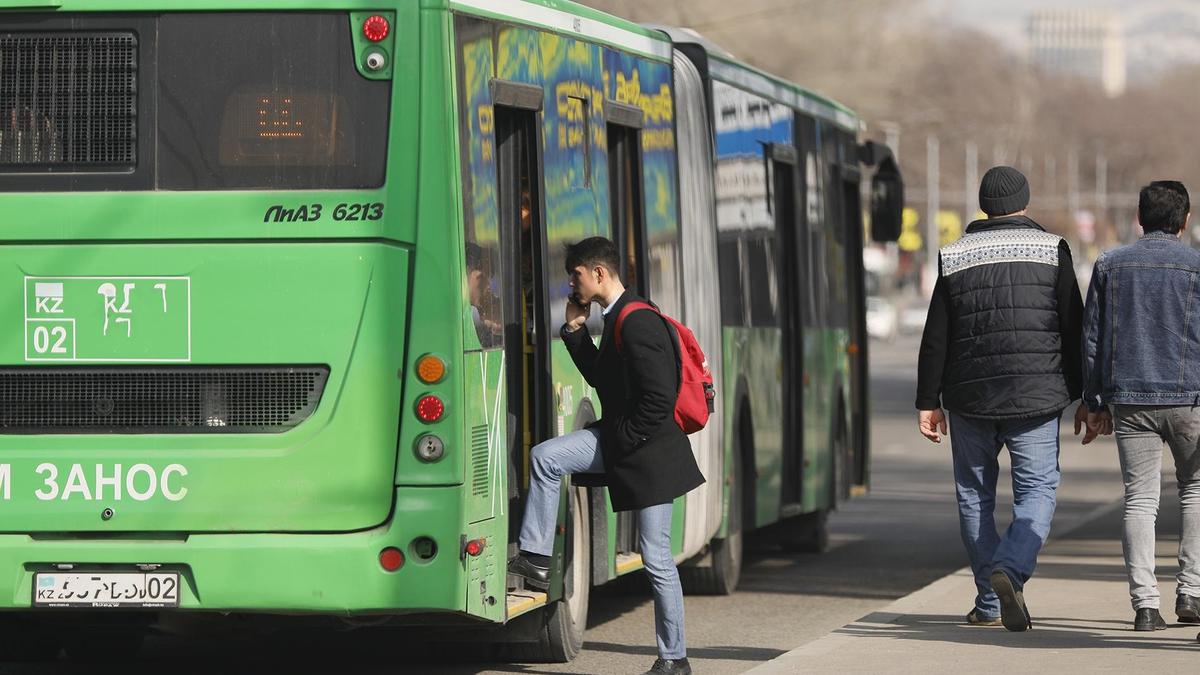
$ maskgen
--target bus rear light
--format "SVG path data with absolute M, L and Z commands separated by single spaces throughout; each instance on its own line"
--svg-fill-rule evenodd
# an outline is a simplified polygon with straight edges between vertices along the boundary
M 363 35 L 368 40 L 376 43 L 385 39 L 390 31 L 389 23 L 385 17 L 378 15 L 373 15 L 365 20 L 363 26 Z
M 484 539 L 475 539 L 467 542 L 464 549 L 466 554 L 472 557 L 477 557 L 481 555 L 484 550 L 486 543 Z
M 400 569 L 405 562 L 403 553 L 398 548 L 392 547 L 387 547 L 380 551 L 379 560 L 381 566 L 385 571 L 394 572 Z
M 416 413 L 418 418 L 425 423 L 433 423 L 438 421 L 443 417 L 445 410 L 444 403 L 437 397 L 433 395 L 427 395 L 419 399 L 416 408 Z
M 444 361 L 438 357 L 433 355 L 425 355 L 418 360 L 417 365 L 417 374 L 419 379 L 426 384 L 434 384 L 441 381 L 446 373 L 446 365 Z

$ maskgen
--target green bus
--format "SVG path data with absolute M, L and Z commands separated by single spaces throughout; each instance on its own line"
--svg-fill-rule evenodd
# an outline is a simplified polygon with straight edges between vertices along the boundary
M 861 253 L 866 209 L 875 239 L 895 239 L 903 184 L 890 151 L 859 140 L 861 124 L 850 110 L 748 66 L 687 31 L 643 27 L 560 0 L 0 0 L 0 278 L 13 319 L 21 302 L 22 330 L 0 332 L 0 660 L 89 653 L 133 654 L 154 624 L 214 613 L 322 617 L 350 626 L 386 623 L 494 643 L 513 659 L 569 661 L 581 648 L 590 588 L 640 568 L 632 518 L 611 511 L 605 488 L 582 479 L 564 494 L 550 592 L 529 591 L 508 577 L 533 444 L 591 423 L 602 411 L 556 336 L 567 294 L 563 244 L 599 233 L 619 242 L 626 282 L 696 331 L 718 380 L 718 411 L 692 444 L 708 483 L 675 503 L 674 550 L 689 592 L 730 593 L 738 583 L 743 532 L 770 526 L 790 545 L 821 548 L 827 512 L 868 483 L 866 364 Z

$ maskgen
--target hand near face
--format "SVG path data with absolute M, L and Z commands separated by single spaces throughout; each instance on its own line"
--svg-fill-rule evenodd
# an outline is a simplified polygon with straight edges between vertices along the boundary
M 583 306 L 574 300 L 575 296 L 573 295 L 568 297 L 566 303 L 565 316 L 569 332 L 577 330 L 584 325 L 590 315 L 591 307 L 591 302 Z

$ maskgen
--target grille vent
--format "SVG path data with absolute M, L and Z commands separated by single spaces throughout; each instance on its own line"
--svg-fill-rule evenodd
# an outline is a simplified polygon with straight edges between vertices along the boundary
M 472 479 L 471 484 L 472 496 L 486 497 L 488 492 L 488 472 L 489 452 L 488 433 L 489 427 L 485 425 L 471 427 L 471 465 Z
M 14 172 L 37 167 L 69 167 L 81 170 L 132 169 L 136 163 L 137 39 L 132 33 L 67 33 L 0 33 L 0 172 Z
M 78 368 L 38 367 L 0 369 L 0 434 L 85 433 L 278 433 L 294 427 L 310 415 L 318 404 L 330 372 L 326 366 L 296 367 L 112 367 Z

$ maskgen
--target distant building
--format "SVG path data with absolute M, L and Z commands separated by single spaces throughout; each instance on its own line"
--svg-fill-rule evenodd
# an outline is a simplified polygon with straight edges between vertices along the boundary
M 1102 10 L 1060 10 L 1050 9 L 1033 12 L 1029 24 L 1030 59 L 1033 63 L 1048 72 L 1083 77 L 1100 83 L 1109 97 L 1121 96 L 1126 86 L 1126 46 L 1121 22 L 1115 13 Z

